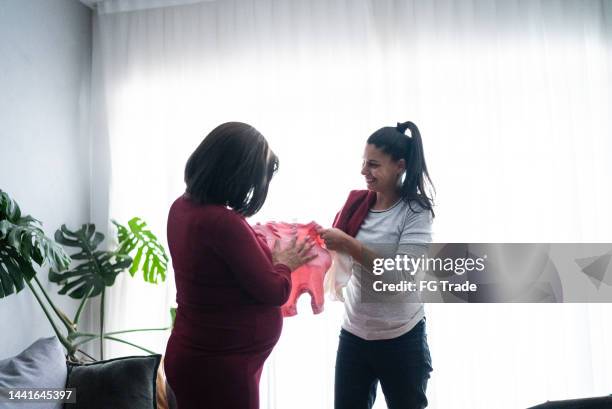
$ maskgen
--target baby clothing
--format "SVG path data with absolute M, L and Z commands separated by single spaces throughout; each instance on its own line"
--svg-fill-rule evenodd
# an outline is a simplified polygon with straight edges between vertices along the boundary
M 323 281 L 326 273 L 331 265 L 331 257 L 329 252 L 322 247 L 323 242 L 316 231 L 320 226 L 314 222 L 303 224 L 276 222 L 270 222 L 263 224 L 256 224 L 253 228 L 255 232 L 263 236 L 271 250 L 278 239 L 282 249 L 297 235 L 297 241 L 302 242 L 306 237 L 310 237 L 315 244 L 310 253 L 318 256 L 291 273 L 291 291 L 288 299 L 281 309 L 284 317 L 289 317 L 297 314 L 296 302 L 303 293 L 309 293 L 311 297 L 311 307 L 314 314 L 318 314 L 323 311 L 324 299 Z

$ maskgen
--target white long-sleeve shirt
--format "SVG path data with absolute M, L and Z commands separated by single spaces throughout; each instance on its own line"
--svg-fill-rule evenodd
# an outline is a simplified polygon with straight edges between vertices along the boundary
M 396 282 L 415 279 L 406 271 L 385 271 L 382 275 L 378 276 L 353 262 L 352 275 L 346 287 L 345 302 L 345 314 L 342 326 L 345 330 L 363 339 L 370 340 L 392 339 L 407 333 L 424 317 L 424 308 L 417 292 L 374 292 L 373 282 L 381 279 L 387 282 Z M 400 199 L 395 205 L 385 210 L 370 210 L 355 238 L 380 256 L 391 258 L 405 255 L 416 258 L 426 253 L 432 234 L 432 219 L 431 212 L 424 210 L 417 204 L 412 202 L 409 207 L 408 203 Z

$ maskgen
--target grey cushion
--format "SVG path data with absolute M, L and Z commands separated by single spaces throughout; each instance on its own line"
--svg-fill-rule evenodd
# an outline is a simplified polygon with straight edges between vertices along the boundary
M 64 388 L 67 380 L 67 374 L 66 361 L 62 345 L 56 337 L 39 339 L 18 355 L 0 361 L 0 388 Z M 62 409 L 62 403 L 22 403 L 11 405 L 21 409 Z
M 156 409 L 156 377 L 161 358 L 161 355 L 126 357 L 80 365 L 69 364 L 69 370 L 67 388 L 76 388 L 76 404 L 66 403 L 65 409 Z

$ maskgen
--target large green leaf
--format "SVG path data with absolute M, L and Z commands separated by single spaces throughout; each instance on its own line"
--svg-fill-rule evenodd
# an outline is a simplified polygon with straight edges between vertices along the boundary
M 10 246 L 26 261 L 30 263 L 32 261 L 41 266 L 47 261 L 51 268 L 57 271 L 65 270 L 70 264 L 70 258 L 65 252 L 62 247 L 46 236 L 40 226 L 39 222 L 29 216 L 22 217 L 15 221 L 5 220 L 0 221 L 0 243 L 6 246 Z
M 19 207 L 17 203 L 4 191 L 0 190 L 0 220 L 8 219 L 9 220 L 18 220 L 21 216 L 21 212 Z
M 0 190 L 0 299 L 24 288 L 24 280 L 29 280 L 37 274 L 33 267 L 33 262 L 41 266 L 46 262 L 57 271 L 65 270 L 70 264 L 70 258 L 59 245 L 45 235 L 39 221 L 28 215 L 22 217 L 21 211 L 18 204 L 7 193 Z
M 11 247 L 0 244 L 0 298 L 3 298 L 11 294 L 21 291 L 24 287 L 24 280 L 30 280 L 36 273 L 32 266 Z
M 118 230 L 118 239 L 119 245 L 118 254 L 128 255 L 135 251 L 133 263 L 129 271 L 132 276 L 138 271 L 142 270 L 145 281 L 151 283 L 158 283 L 158 276 L 164 282 L 166 278 L 167 265 L 169 260 L 164 247 L 160 244 L 158 239 L 150 230 L 146 229 L 147 224 L 141 218 L 135 217 L 128 222 L 127 227 L 113 221 Z
M 95 224 L 83 224 L 79 230 L 71 231 L 64 224 L 55 232 L 55 240 L 62 245 L 81 249 L 71 256 L 72 260 L 83 261 L 75 267 L 68 271 L 61 273 L 52 269 L 49 272 L 49 280 L 62 286 L 59 294 L 68 294 L 71 298 L 82 299 L 86 297 L 92 298 L 100 294 L 104 287 L 112 286 L 117 275 L 129 267 L 132 263 L 132 259 L 128 255 L 118 254 L 114 252 L 97 250 L 98 245 L 104 240 L 104 234 L 95 231 Z

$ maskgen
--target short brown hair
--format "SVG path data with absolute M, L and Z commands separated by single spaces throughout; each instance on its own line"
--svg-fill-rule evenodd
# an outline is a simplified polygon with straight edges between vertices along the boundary
M 220 125 L 208 134 L 188 159 L 185 169 L 185 175 L 186 191 L 192 200 L 201 204 L 216 204 L 228 206 L 246 217 L 254 215 L 263 205 L 266 199 L 270 181 L 278 168 L 279 162 L 277 157 L 270 149 L 264 136 L 252 126 L 241 122 L 229 122 Z

